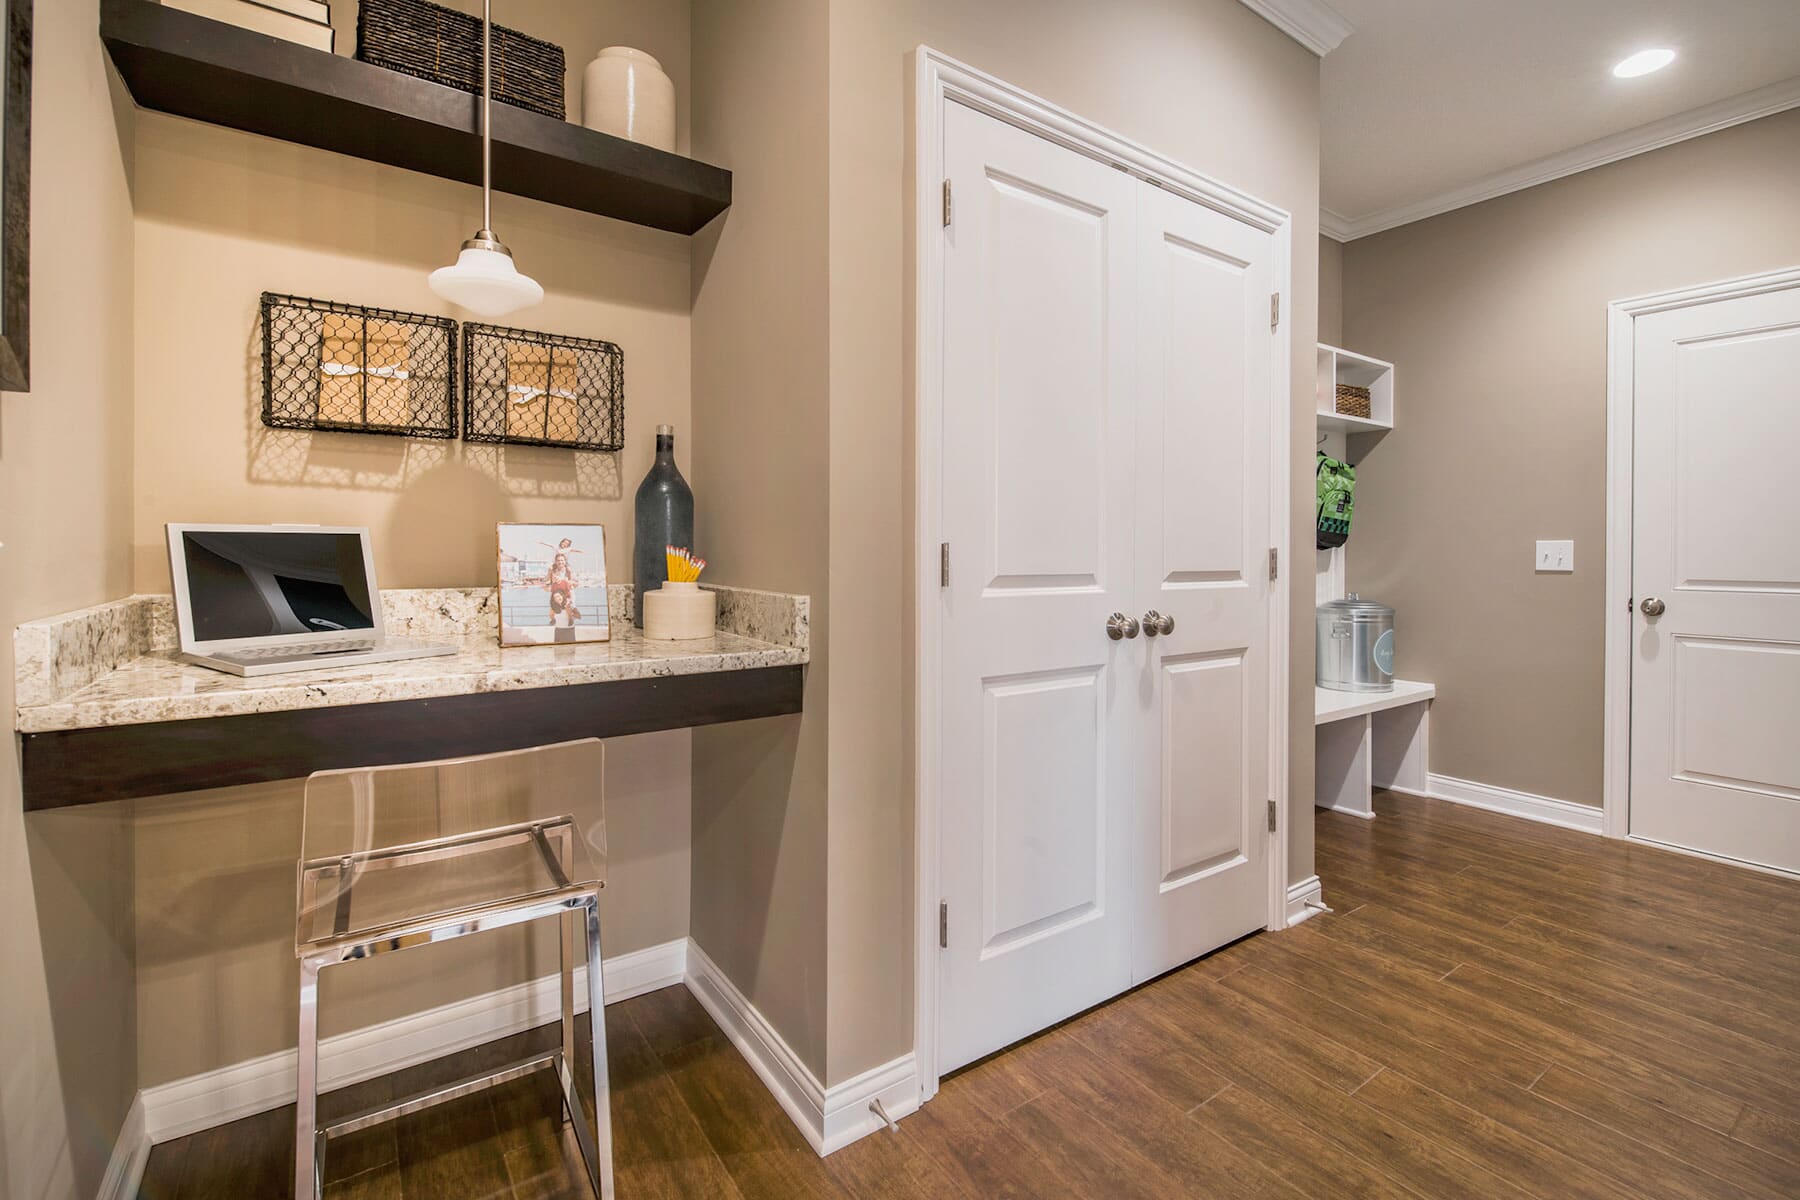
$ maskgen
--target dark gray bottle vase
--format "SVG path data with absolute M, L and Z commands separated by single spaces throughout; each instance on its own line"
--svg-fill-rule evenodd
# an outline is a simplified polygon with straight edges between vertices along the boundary
M 643 627 L 643 600 L 646 590 L 658 588 L 667 578 L 665 547 L 671 545 L 693 549 L 694 501 L 692 490 L 676 467 L 674 452 L 674 434 L 672 426 L 657 426 L 655 461 L 636 492 L 635 504 L 634 582 L 635 590 L 634 626 Z

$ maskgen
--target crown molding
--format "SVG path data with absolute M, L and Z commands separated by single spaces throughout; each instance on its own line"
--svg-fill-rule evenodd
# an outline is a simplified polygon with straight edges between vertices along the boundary
M 1241 0 L 1245 5 L 1315 54 L 1322 56 L 1335 49 L 1354 29 L 1348 21 L 1322 0 Z
M 1346 242 L 1541 184 L 1800 106 L 1800 75 L 1731 98 L 1600 139 L 1496 173 L 1475 182 L 1420 201 L 1352 218 L 1321 208 L 1320 232 L 1340 242 Z
M 1321 206 L 1319 220 L 1321 234 L 1341 243 L 1346 242 L 1359 235 L 1352 233 L 1353 223 L 1350 218 Z

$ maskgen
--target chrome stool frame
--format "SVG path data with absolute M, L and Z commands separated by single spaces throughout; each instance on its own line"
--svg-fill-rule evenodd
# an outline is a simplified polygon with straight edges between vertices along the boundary
M 567 817 L 508 826 L 452 837 L 303 862 L 299 866 L 303 912 L 325 881 L 337 885 L 333 932 L 300 953 L 295 1196 L 321 1196 L 328 1140 L 548 1069 L 556 1070 L 566 1115 L 573 1126 L 591 1185 L 600 1200 L 614 1199 L 609 1097 L 604 1022 L 604 993 L 598 902 L 603 883 L 571 884 L 565 870 L 574 823 Z M 529 1055 L 500 1067 L 353 1114 L 326 1127 L 317 1127 L 319 977 L 324 968 L 469 935 L 555 917 L 560 927 L 561 1043 L 557 1049 Z M 533 844 L 555 886 L 543 891 L 355 933 L 349 931 L 351 881 L 366 872 L 461 856 L 524 843 Z M 573 974 L 578 920 L 585 923 L 596 1133 L 590 1133 L 575 1082 L 575 1002 Z

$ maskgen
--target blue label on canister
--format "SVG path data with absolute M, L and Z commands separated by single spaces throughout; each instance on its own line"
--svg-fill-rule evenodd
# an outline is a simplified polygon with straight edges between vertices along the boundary
M 1393 673 L 1394 641 L 1394 631 L 1390 629 L 1381 633 L 1373 645 L 1371 652 L 1373 663 L 1382 674 L 1391 677 Z

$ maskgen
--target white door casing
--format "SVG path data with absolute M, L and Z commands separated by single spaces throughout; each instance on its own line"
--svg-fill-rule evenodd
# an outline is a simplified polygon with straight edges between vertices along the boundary
M 1135 674 L 1143 714 L 1137 725 L 1133 950 L 1133 982 L 1143 981 L 1266 924 L 1269 773 L 1269 594 L 1271 411 L 1272 332 L 1269 317 L 1271 234 L 1148 184 L 1140 184 L 1138 210 L 1136 535 L 1135 601 L 1173 620 L 1172 632 L 1155 637 L 1147 627 Z
M 1133 356 L 1134 179 L 960 105 L 945 114 L 945 168 L 957 201 L 944 252 L 943 532 L 953 551 L 948 587 L 943 588 L 942 697 L 943 896 L 951 925 L 942 997 L 944 1068 L 962 1064 L 1090 1006 L 1129 986 L 1130 850 L 1127 813 L 1115 800 L 1130 787 L 1136 642 L 1108 639 L 1105 621 L 1132 597 Z
M 1800 740 L 1794 733 L 1800 710 L 1800 524 L 1794 512 L 1795 457 L 1800 451 L 1800 285 L 1637 315 L 1632 335 L 1633 421 L 1631 719 L 1629 835 L 1784 872 L 1800 872 Z M 1645 601 L 1662 603 L 1660 616 L 1643 612 Z

